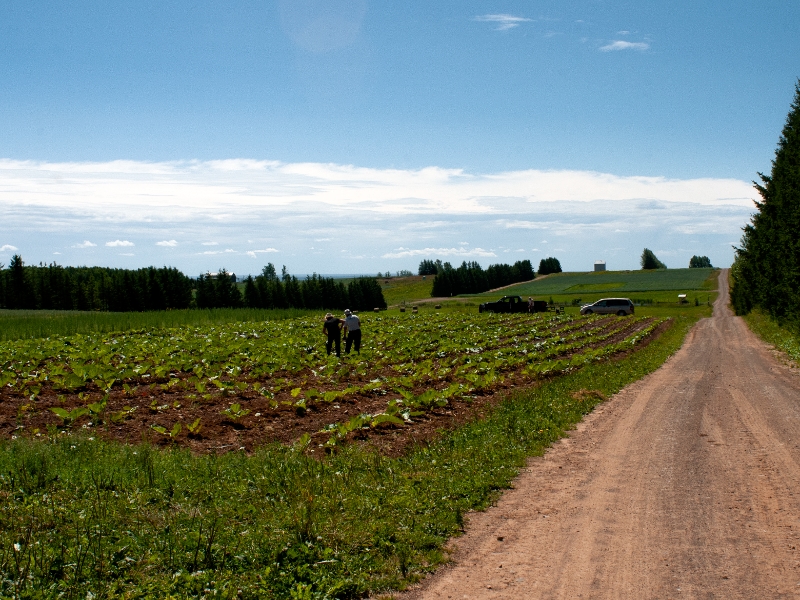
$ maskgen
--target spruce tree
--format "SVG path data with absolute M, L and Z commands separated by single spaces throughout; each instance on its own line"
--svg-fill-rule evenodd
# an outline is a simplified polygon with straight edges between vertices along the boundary
M 798 323 L 800 306 L 800 208 L 800 79 L 795 86 L 795 95 L 781 135 L 769 175 L 758 173 L 761 183 L 753 182 L 762 200 L 756 202 L 757 212 L 745 228 L 740 247 L 736 249 L 736 258 L 732 271 L 731 301 L 737 313 L 742 315 L 757 305 L 779 319 L 788 319 Z

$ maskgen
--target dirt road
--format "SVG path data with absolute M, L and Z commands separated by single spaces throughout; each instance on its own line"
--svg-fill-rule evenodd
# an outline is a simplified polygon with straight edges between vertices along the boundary
M 682 348 L 660 370 L 626 389 L 594 412 L 573 432 L 543 457 L 530 460 L 529 467 L 494 509 L 471 517 L 467 534 L 456 543 L 455 563 L 402 597 L 409 599 L 626 598 L 794 598 L 800 596 L 800 374 L 780 362 L 727 308 L 727 272 L 723 272 L 714 317 L 697 323 Z

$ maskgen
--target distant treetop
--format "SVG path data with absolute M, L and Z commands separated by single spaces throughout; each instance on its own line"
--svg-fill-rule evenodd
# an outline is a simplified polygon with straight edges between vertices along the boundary
M 641 268 L 645 270 L 660 269 L 665 269 L 668 267 L 662 262 L 661 262 L 651 250 L 645 247 L 641 256 Z
M 706 256 L 700 256 L 694 255 L 690 260 L 689 264 L 689 268 L 713 268 L 710 259 Z
M 549 257 L 547 258 L 541 259 L 538 270 L 538 275 L 543 275 L 562 272 L 562 268 L 558 259 L 554 257 Z

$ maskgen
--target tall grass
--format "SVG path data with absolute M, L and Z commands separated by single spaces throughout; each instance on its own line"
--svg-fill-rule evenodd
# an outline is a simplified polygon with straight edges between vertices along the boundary
M 444 562 L 443 544 L 462 530 L 466 512 L 487 507 L 511 482 L 528 456 L 540 454 L 602 400 L 600 395 L 574 394 L 584 388 L 608 395 L 657 368 L 678 347 L 695 317 L 676 317 L 670 330 L 644 349 L 613 364 L 594 363 L 577 372 L 509 397 L 484 419 L 474 421 L 401 458 L 391 459 L 355 445 L 319 462 L 302 453 L 306 438 L 296 447 L 266 446 L 249 457 L 238 451 L 219 456 L 195 456 L 180 450 L 159 451 L 147 445 L 123 446 L 63 433 L 43 440 L 20 439 L 0 442 L 0 597 L 35 598 L 136 597 L 299 598 L 311 599 L 354 598 L 373 592 L 401 588 Z
M 205 309 L 203 310 L 177 310 L 171 311 L 111 313 L 105 312 L 0 310 L 0 341 L 43 338 L 58 335 L 69 335 L 81 333 L 129 331 L 146 328 L 166 328 L 184 326 L 214 325 L 235 322 L 279 320 L 308 315 L 311 311 L 295 309 L 276 310 L 256 309 Z

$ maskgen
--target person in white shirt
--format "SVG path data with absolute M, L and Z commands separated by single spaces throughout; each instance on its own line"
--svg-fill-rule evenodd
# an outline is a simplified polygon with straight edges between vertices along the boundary
M 345 345 L 345 354 L 349 354 L 352 345 L 358 354 L 360 354 L 361 338 L 361 330 L 359 317 L 351 312 L 348 308 L 344 312 L 344 328 L 346 332 Z

